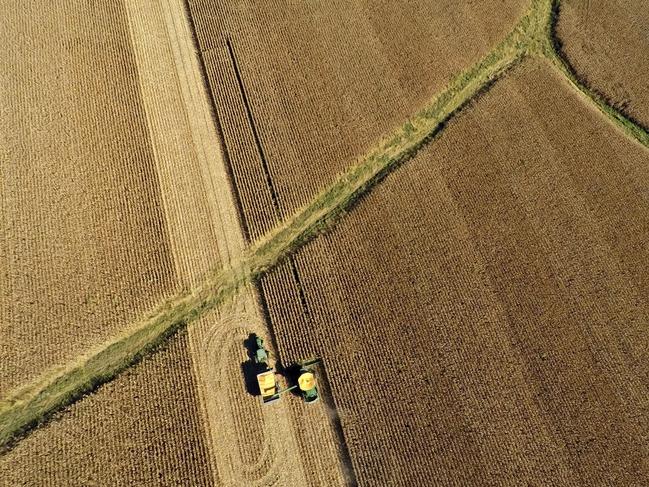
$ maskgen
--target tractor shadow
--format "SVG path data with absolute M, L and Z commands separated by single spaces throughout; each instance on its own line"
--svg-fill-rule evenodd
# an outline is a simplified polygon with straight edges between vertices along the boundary
M 253 396 L 259 396 L 261 393 L 256 378 L 257 374 L 265 370 L 264 364 L 257 364 L 254 359 L 256 348 L 256 334 L 251 333 L 243 343 L 247 351 L 248 359 L 241 363 L 241 368 L 245 386 L 247 393 Z
M 257 374 L 258 374 L 267 370 L 266 366 L 255 362 L 255 355 L 257 348 L 256 340 L 257 336 L 255 333 L 250 333 L 247 339 L 242 342 L 247 352 L 248 359 L 241 363 L 241 369 L 246 391 L 249 394 L 253 396 L 260 396 L 261 394 L 257 380 Z M 274 365 L 274 370 L 278 375 L 286 377 L 286 370 L 281 363 L 279 359 L 276 359 Z
M 290 387 L 298 384 L 298 380 L 300 373 L 301 368 L 299 364 L 294 364 L 282 370 L 282 374 L 285 378 L 288 387 Z M 289 392 L 292 395 L 300 398 L 302 397 L 299 388 L 296 388 Z

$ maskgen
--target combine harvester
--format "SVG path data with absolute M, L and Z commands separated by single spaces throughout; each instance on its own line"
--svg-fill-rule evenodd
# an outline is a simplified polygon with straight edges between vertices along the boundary
M 298 389 L 303 400 L 308 404 L 316 402 L 319 398 L 316 381 L 315 374 L 311 367 L 319 362 L 321 359 L 315 359 L 293 365 L 287 369 L 287 379 L 296 379 L 293 385 L 282 390 L 278 390 L 275 370 L 270 364 L 270 355 L 267 349 L 265 349 L 263 339 L 255 335 L 255 349 L 253 357 L 254 362 L 257 367 L 257 371 L 256 376 L 263 404 L 268 404 L 277 401 L 282 394 Z

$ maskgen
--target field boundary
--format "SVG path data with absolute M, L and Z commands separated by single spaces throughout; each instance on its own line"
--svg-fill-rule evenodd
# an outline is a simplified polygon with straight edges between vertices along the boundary
M 550 17 L 548 23 L 548 36 L 552 47 L 542 52 L 552 63 L 569 81 L 572 86 L 579 91 L 620 129 L 626 134 L 649 149 L 649 133 L 645 127 L 611 103 L 604 94 L 598 92 L 589 86 L 586 80 L 580 76 L 565 54 L 557 32 L 557 26 L 560 15 L 562 0 L 551 0 Z
M 9 395 L 0 402 L 0 450 L 10 447 L 13 441 L 60 409 L 89 393 L 153 351 L 181 328 L 234 297 L 242 288 L 285 260 L 306 242 L 331 227 L 365 195 L 391 172 L 411 158 L 424 146 L 437 137 L 449 121 L 486 90 L 507 71 L 529 55 L 545 55 L 571 80 L 573 85 L 588 97 L 615 123 L 648 148 L 649 141 L 648 133 L 598 98 L 577 80 L 575 75 L 563 64 L 554 48 L 552 26 L 558 12 L 559 0 L 533 0 L 531 8 L 505 39 L 476 64 L 454 77 L 447 87 L 400 127 L 379 142 L 375 149 L 360 159 L 308 204 L 283 221 L 273 230 L 247 248 L 239 258 L 226 268 L 211 271 L 202 283 L 162 304 L 143 319 L 111 341 L 96 348 L 73 362 L 52 371 Z

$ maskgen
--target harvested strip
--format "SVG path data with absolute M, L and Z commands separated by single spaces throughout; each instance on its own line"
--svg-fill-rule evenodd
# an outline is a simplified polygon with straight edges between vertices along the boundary
M 229 185 L 227 161 L 210 110 L 210 102 L 194 46 L 183 0 L 162 0 L 144 5 L 127 1 L 142 91 L 154 148 L 162 195 L 165 203 L 169 231 L 180 281 L 188 288 L 200 281 L 213 265 L 216 255 L 224 268 L 240 256 L 245 247 L 245 239 L 238 221 L 237 207 Z M 219 485 L 254 485 L 265 486 L 274 481 L 281 485 L 307 485 L 304 472 L 317 468 L 297 445 L 302 429 L 291 428 L 293 412 L 284 401 L 268 409 L 245 390 L 241 375 L 241 365 L 246 359 L 246 350 L 242 345 L 249 333 L 268 336 L 253 290 L 247 288 L 239 292 L 231 306 L 224 306 L 204 317 L 188 330 L 192 367 L 186 370 L 187 375 L 196 374 L 196 395 L 201 401 L 201 419 L 208 438 L 215 481 Z M 342 475 L 334 445 L 328 435 L 321 435 L 311 443 L 320 453 L 316 458 L 329 474 L 328 481 Z M 160 71 L 170 74 L 161 77 Z

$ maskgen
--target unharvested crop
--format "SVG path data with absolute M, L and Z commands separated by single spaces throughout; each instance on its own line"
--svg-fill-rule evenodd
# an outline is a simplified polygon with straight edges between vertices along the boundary
M 43 373 L 48 367 L 63 364 L 119 332 L 121 326 L 175 291 L 161 201 L 141 103 L 123 8 L 109 6 L 92 13 L 84 9 L 81 2 L 71 2 L 66 8 L 47 10 L 36 2 L 21 2 L 17 7 L 5 2 L 1 21 L 2 59 L 12 59 L 11 69 L 3 72 L 3 105 L 8 105 L 3 123 L 2 196 L 0 203 L 2 216 L 0 251 L 4 271 L 1 300 L 0 390 L 6 392 Z M 74 16 L 74 23 L 63 22 L 68 16 Z M 113 48 L 104 53 L 105 44 Z
M 353 166 L 335 182 L 321 193 L 308 205 L 247 249 L 229 268 L 211 272 L 202 283 L 164 303 L 142 320 L 109 342 L 70 363 L 65 368 L 50 372 L 6 398 L 5 405 L 0 411 L 0 442 L 4 443 L 51 411 L 74 400 L 131 365 L 180 328 L 233 297 L 242 287 L 271 268 L 305 242 L 325 229 L 390 170 L 411 156 L 432 137 L 444 122 L 527 52 L 529 33 L 536 32 L 536 15 L 525 17 L 511 34 L 481 62 L 455 78 L 444 92 L 435 98 L 408 122 L 379 144 L 379 148 Z
M 235 4 L 225 1 L 189 2 L 223 134 L 223 138 L 251 241 L 259 238 L 280 221 L 307 204 L 342 172 L 376 146 L 378 137 L 388 134 L 428 103 L 432 94 L 441 92 L 456 75 L 480 60 L 505 37 L 530 4 L 527 0 L 505 0 L 496 13 L 490 1 L 464 1 L 356 2 L 340 1 L 311 3 L 257 0 Z
M 296 257 L 308 311 L 306 334 L 301 331 L 302 310 L 294 318 L 283 294 L 293 286 L 291 279 L 271 271 L 267 298 L 275 334 L 285 337 L 282 354 L 291 357 L 315 352 L 324 358 L 338 409 L 344 413 L 343 427 L 359 482 L 363 485 L 544 484 L 560 485 L 629 484 L 648 475 L 645 445 L 649 411 L 644 380 L 649 375 L 649 343 L 646 263 L 649 251 L 643 241 L 649 230 L 646 193 L 649 179 L 649 155 L 597 111 L 546 61 L 528 61 L 514 71 L 447 126 L 443 134 L 366 198 L 333 231 L 308 244 Z
M 0 183 L 0 395 L 4 400 L 12 389 L 25 385 L 53 366 L 62 365 L 118 333 L 130 321 L 178 289 L 170 243 L 165 228 L 165 211 L 139 87 L 126 10 L 121 2 L 86 2 L 71 0 L 49 8 L 39 1 L 0 2 L 0 52 L 2 85 Z M 210 464 L 204 443 L 186 337 L 132 374 L 121 378 L 41 429 L 37 435 L 0 456 L 0 484 L 5 485 L 126 485 L 155 483 L 161 474 L 182 484 L 203 485 L 211 481 Z M 44 416 L 21 417 L 22 427 L 45 420 Z
M 37 486 L 46 485 L 56 487 L 103 485 L 130 487 L 134 486 L 171 485 L 205 487 L 214 485 L 215 479 L 210 460 L 209 446 L 204 433 L 196 399 L 197 385 L 192 373 L 191 358 L 188 353 L 189 344 L 186 333 L 173 339 L 166 348 L 74 405 L 0 456 L 0 486 Z

